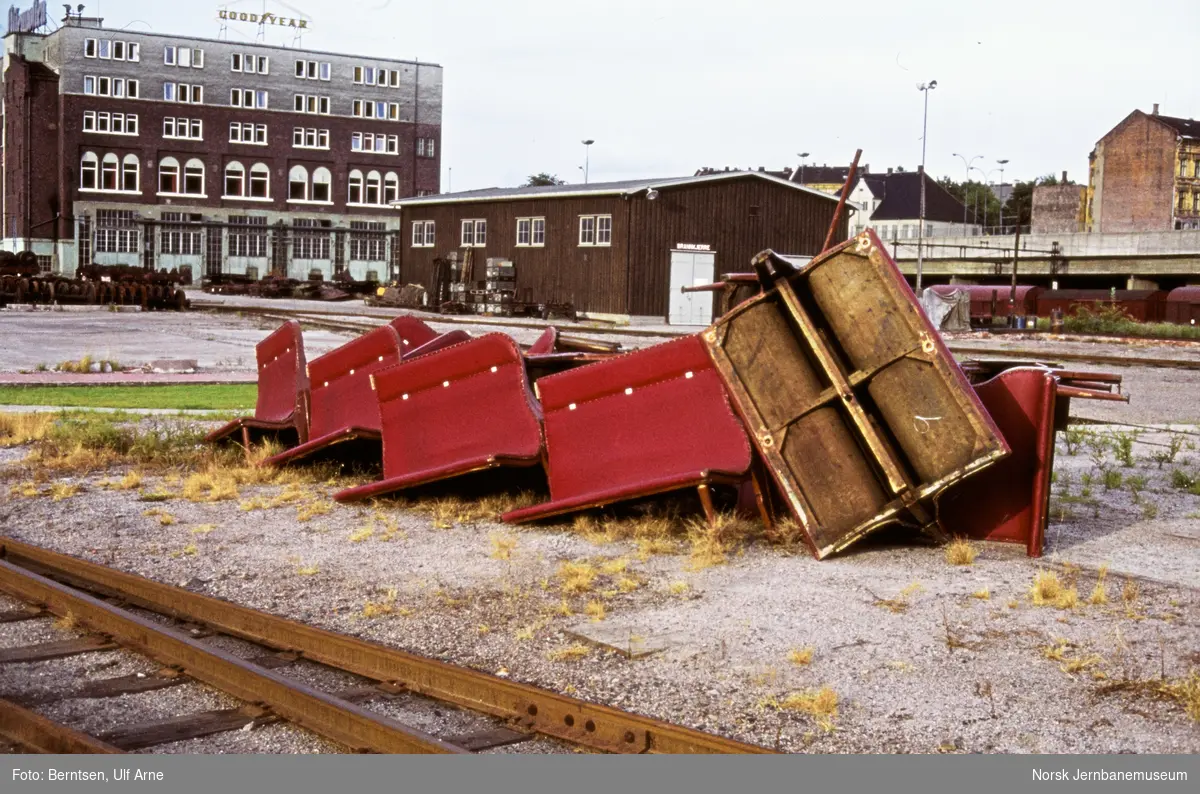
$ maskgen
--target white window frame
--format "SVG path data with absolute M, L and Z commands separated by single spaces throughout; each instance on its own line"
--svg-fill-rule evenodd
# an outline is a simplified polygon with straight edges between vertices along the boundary
M 596 215 L 580 215 L 578 227 L 578 246 L 583 247 L 594 247 L 596 244 Z
M 463 219 L 461 222 L 461 247 L 486 247 L 487 229 L 487 223 L 486 219 Z
M 612 242 L 612 214 L 602 214 L 596 216 L 596 246 L 603 247 L 611 246 Z
M 429 220 L 425 221 L 413 221 L 412 232 L 411 247 L 415 248 L 420 247 L 426 248 L 435 246 L 436 230 L 435 221 Z
M 84 43 L 84 58 L 97 58 L 98 39 L 94 38 L 85 38 Z
M 545 241 L 545 217 L 541 216 L 517 217 L 516 241 L 515 246 L 520 247 L 544 247 Z M 523 231 L 525 240 L 522 242 Z
M 177 47 L 172 45 L 164 46 L 163 54 L 164 58 L 164 65 L 173 66 L 177 64 Z

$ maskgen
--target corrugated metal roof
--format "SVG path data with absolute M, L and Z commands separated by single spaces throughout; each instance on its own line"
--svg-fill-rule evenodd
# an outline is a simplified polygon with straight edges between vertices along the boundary
M 765 180 L 835 202 L 838 198 L 764 172 L 731 172 L 706 175 L 669 178 L 649 178 L 585 184 L 572 184 L 507 188 L 490 188 L 426 196 L 405 198 L 393 202 L 393 206 L 413 206 L 454 203 L 567 197 L 632 194 L 651 189 L 660 189 L 733 179 L 755 178 Z

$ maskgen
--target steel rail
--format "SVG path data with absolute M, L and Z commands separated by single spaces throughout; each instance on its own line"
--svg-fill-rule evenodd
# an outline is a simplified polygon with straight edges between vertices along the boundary
M 5 699 L 0 699 L 0 736 L 24 749 L 43 754 L 121 754 L 125 751 L 101 740 L 49 719 Z
M 262 704 L 279 716 L 358 751 L 393 753 L 464 753 L 468 751 L 430 735 L 307 686 L 157 624 L 6 561 L 0 559 L 0 588 L 18 598 L 42 606 L 58 616 L 70 615 L 93 631 L 110 636 L 120 645 L 185 671 L 189 676 L 253 704 Z
M 275 649 L 292 652 L 314 662 L 405 688 L 411 692 L 511 721 L 516 727 L 600 751 L 626 753 L 772 753 L 772 750 L 604 706 L 307 625 L 0 536 L 0 558 L 93 591 L 118 596 L 129 603 Z
M 1154 367 L 1189 370 L 1200 370 L 1200 360 L 1151 358 L 1084 353 L 1050 352 L 1019 349 L 965 347 L 948 343 L 948 349 L 958 357 L 992 356 L 1001 356 L 1008 358 L 1027 357 L 1033 359 L 1071 361 L 1114 366 L 1135 367 Z

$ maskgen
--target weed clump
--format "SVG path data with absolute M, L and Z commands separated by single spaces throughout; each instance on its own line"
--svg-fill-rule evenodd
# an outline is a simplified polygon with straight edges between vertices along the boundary
M 492 532 L 489 536 L 491 547 L 490 557 L 499 560 L 511 560 L 513 551 L 517 546 L 518 542 L 516 537 L 508 533 L 502 532 Z
M 1052 606 L 1062 609 L 1071 609 L 1078 605 L 1078 594 L 1074 585 L 1065 585 L 1053 571 L 1042 570 L 1037 572 L 1029 593 L 1031 602 L 1036 606 Z
M 955 537 L 945 548 L 945 559 L 948 564 L 956 566 L 967 566 L 972 565 L 978 555 L 978 549 L 967 539 L 963 537 Z
M 780 707 L 784 709 L 803 713 L 813 717 L 824 731 L 829 732 L 834 731 L 834 721 L 838 714 L 839 699 L 837 693 L 828 687 L 822 687 L 821 689 L 792 693 L 786 696 L 780 703 Z
M 557 649 L 548 653 L 547 656 L 548 660 L 558 662 L 564 662 L 577 661 L 585 657 L 589 654 L 590 650 L 587 646 L 581 643 L 574 643 L 574 644 Z
M 806 666 L 811 663 L 814 655 L 814 649 L 810 646 L 798 649 L 792 649 L 789 653 L 788 658 L 794 664 L 801 666 Z

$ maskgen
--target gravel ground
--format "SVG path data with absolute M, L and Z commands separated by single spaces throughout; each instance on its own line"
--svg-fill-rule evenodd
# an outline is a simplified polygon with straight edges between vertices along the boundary
M 1134 692 L 1104 693 L 1114 680 L 1182 676 L 1200 664 L 1200 498 L 1171 487 L 1172 470 L 1200 474 L 1197 451 L 1185 449 L 1160 469 L 1149 459 L 1171 436 L 1146 434 L 1133 445 L 1134 467 L 1122 467 L 1109 452 L 1100 465 L 1122 473 L 1122 488 L 1104 489 L 1086 443 L 1069 456 L 1061 433 L 1046 559 L 1029 560 L 1019 547 L 984 543 L 973 566 L 950 566 L 940 551 L 888 535 L 823 563 L 754 541 L 718 566 L 693 571 L 685 554 L 639 557 L 631 543 L 592 543 L 563 525 L 518 529 L 479 520 L 436 529 L 429 515 L 385 502 L 378 508 L 398 529 L 354 541 L 350 536 L 370 522 L 374 509 L 334 505 L 329 513 L 300 522 L 295 506 L 242 512 L 237 501 L 195 504 L 178 499 L 152 506 L 169 511 L 178 523 L 161 527 L 132 493 L 90 487 L 68 500 L 8 499 L 0 505 L 0 531 L 28 541 L 257 608 L 610 705 L 789 751 L 830 752 L 1200 752 L 1200 727 L 1176 704 Z M 633 588 L 621 593 L 616 574 L 599 576 L 590 593 L 564 594 L 557 570 L 564 561 L 625 561 Z M 598 628 L 633 644 L 663 642 L 666 651 L 634 660 L 612 650 L 589 646 L 582 658 L 556 661 L 551 656 Z M 371 705 L 436 732 L 469 730 L 475 717 L 451 709 L 435 716 L 400 699 Z M 1076 585 L 1081 605 L 1066 609 L 1033 606 L 1029 590 L 1039 570 L 1054 570 Z M 838 714 L 829 725 L 775 705 L 790 694 L 823 687 L 838 693 Z M 1086 605 L 1104 565 L 1108 604 Z M 604 603 L 605 619 L 594 623 L 582 615 L 589 601 Z M 10 632 L 30 631 L 28 622 L 0 626 L 4 644 L 16 644 Z M 241 498 L 279 493 L 279 487 L 242 488 Z M 789 653 L 812 647 L 811 664 L 792 663 Z M 388 606 L 389 616 L 363 617 L 368 604 Z M 311 496 L 325 500 L 337 484 L 314 486 Z M 1129 476 L 1146 478 L 1135 503 Z M 495 551 L 514 540 L 509 559 Z M 205 534 L 192 533 L 201 523 L 216 527 Z M 533 751 L 531 742 L 506 751 Z M 1084 495 L 1083 473 L 1094 478 Z M 146 491 L 167 487 L 148 480 Z

